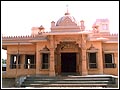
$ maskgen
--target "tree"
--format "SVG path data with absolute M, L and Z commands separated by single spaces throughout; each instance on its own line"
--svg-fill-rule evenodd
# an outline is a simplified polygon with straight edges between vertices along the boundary
M 2 59 L 2 64 L 6 64 L 6 59 Z

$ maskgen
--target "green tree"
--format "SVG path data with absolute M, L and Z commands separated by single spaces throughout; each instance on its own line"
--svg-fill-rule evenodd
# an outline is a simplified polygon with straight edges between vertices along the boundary
M 2 64 L 6 64 L 6 59 L 2 59 Z

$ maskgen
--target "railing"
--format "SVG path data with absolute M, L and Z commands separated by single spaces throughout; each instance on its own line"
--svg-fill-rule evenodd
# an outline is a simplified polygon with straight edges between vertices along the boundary
M 27 69 L 35 69 L 36 68 L 36 64 L 24 64 L 24 68 Z
M 97 64 L 95 63 L 89 63 L 89 68 L 97 68 Z
M 49 66 L 48 63 L 43 63 L 42 65 L 42 69 L 48 69 Z
M 17 64 L 11 64 L 10 67 L 12 69 L 16 69 L 18 65 L 18 69 L 22 68 L 21 67 L 21 65 L 20 64 L 16 65 Z
M 35 69 L 36 68 L 36 64 L 24 64 L 24 68 L 27 69 Z M 17 64 L 19 65 L 13 64 L 11 64 L 10 67 L 10 69 L 17 69 L 15 68 L 20 69 L 21 69 L 22 64 Z
M 107 68 L 116 68 L 116 64 L 112 63 L 105 63 L 104 67 Z

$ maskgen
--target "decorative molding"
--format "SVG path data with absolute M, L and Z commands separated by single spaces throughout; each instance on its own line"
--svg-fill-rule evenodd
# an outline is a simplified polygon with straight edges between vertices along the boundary
M 119 51 L 115 50 L 109 50 L 105 51 L 102 52 L 106 53 L 117 53 Z
M 87 52 L 98 52 L 98 49 L 93 46 L 93 44 L 91 44 L 90 48 L 87 49 Z
M 39 51 L 42 53 L 49 53 L 51 51 L 47 48 L 46 44 L 45 47 L 41 50 Z
M 92 43 L 89 49 L 88 47 L 88 50 L 99 50 L 97 49 L 93 46 L 93 45 Z
M 76 39 L 70 37 L 67 37 L 63 38 L 59 41 L 64 42 L 69 42 L 76 41 Z

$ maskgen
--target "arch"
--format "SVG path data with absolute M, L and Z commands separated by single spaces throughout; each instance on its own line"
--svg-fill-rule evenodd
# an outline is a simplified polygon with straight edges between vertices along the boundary
M 63 56 L 64 52 L 66 56 L 67 54 L 67 56 L 70 60 L 69 55 L 71 56 L 73 53 L 73 59 L 75 59 L 75 64 L 76 62 L 75 66 L 76 64 L 75 68 L 76 67 L 75 73 L 77 74 L 77 73 L 81 74 L 82 64 L 81 65 L 82 59 L 81 54 L 82 54 L 80 46 L 79 48 L 79 43 L 78 45 L 75 41 L 71 42 L 59 42 L 59 44 L 57 44 L 57 46 L 55 50 L 55 70 L 56 74 L 61 74 L 62 72 L 61 71 L 61 67 L 64 66 L 60 64 L 62 64 L 61 62 L 62 60 L 60 59 L 64 57 Z M 67 60 L 68 62 L 70 61 L 68 60 Z

